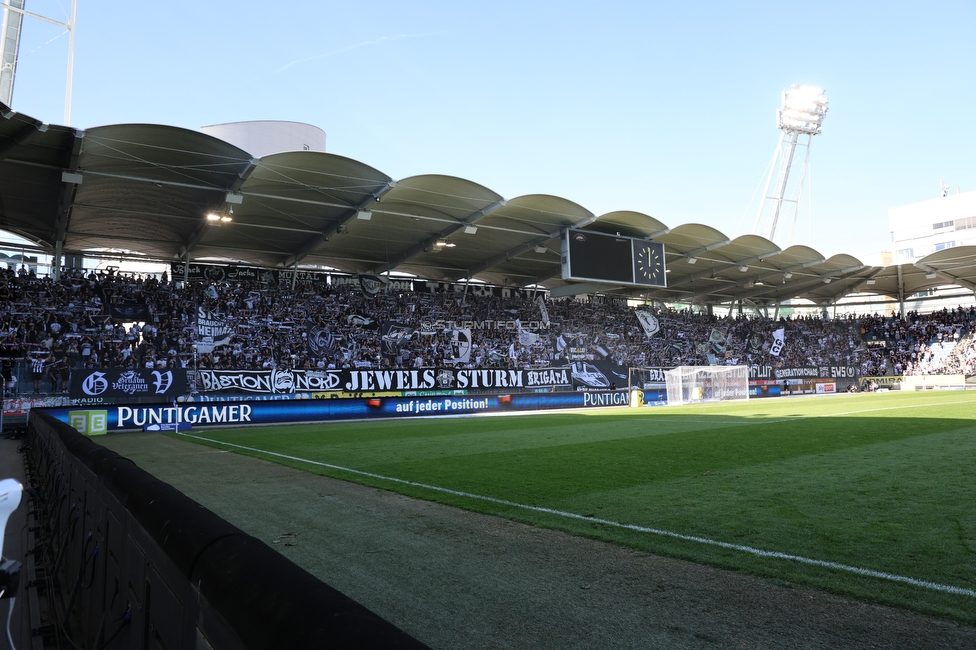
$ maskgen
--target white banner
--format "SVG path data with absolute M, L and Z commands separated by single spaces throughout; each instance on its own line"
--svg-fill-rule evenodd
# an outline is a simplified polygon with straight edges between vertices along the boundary
M 197 339 L 196 343 L 198 352 L 203 353 L 211 353 L 215 347 L 229 344 L 234 334 L 234 328 L 223 318 L 217 316 L 209 310 L 202 306 L 198 308 L 197 325 Z
M 463 328 L 465 329 L 455 330 L 453 334 L 453 339 L 452 343 L 454 360 L 464 363 L 470 363 L 470 354 L 472 345 L 471 328 Z
M 785 344 L 785 328 L 780 328 L 773 332 L 773 342 L 769 351 L 772 356 L 779 356 Z
M 660 330 L 658 319 L 651 312 L 644 310 L 639 310 L 635 312 L 641 325 L 645 332 L 646 336 L 650 338 Z

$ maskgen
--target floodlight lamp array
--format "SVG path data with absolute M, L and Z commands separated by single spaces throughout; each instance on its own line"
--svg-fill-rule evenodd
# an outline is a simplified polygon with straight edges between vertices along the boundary
M 782 108 L 777 111 L 777 127 L 781 130 L 808 134 L 813 135 L 821 133 L 823 121 L 828 109 L 828 100 L 823 89 L 810 86 L 794 85 L 782 92 Z

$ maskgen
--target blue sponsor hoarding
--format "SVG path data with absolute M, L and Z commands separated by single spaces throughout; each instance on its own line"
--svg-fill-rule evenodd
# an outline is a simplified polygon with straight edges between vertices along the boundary
M 186 423 L 194 427 L 309 422 L 336 420 L 477 414 L 481 413 L 578 408 L 597 408 L 629 405 L 629 392 L 623 391 L 602 391 L 475 396 L 382 397 L 358 399 L 222 402 L 216 403 L 196 403 L 190 402 L 155 406 L 125 405 L 102 406 L 98 410 L 107 416 L 107 431 L 114 431 Z M 77 414 L 82 409 L 50 408 L 49 413 L 61 421 L 69 422 L 69 412 Z

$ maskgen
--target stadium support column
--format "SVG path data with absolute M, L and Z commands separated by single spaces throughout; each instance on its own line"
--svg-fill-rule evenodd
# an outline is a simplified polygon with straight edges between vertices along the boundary
M 896 265 L 898 288 L 898 296 L 900 312 L 902 319 L 906 319 L 905 306 L 905 295 L 902 268 L 902 264 Z
M 58 282 L 61 278 L 62 252 L 62 242 L 59 238 L 55 243 L 55 249 L 51 267 L 51 277 L 53 281 Z

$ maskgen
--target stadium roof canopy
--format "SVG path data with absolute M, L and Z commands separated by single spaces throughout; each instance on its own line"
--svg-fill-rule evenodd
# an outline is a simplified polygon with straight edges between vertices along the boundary
M 738 300 L 759 306 L 801 297 L 826 306 L 855 291 L 900 299 L 935 286 L 956 285 L 976 290 L 976 247 L 959 247 L 937 252 L 912 265 L 869 267 L 848 254 L 826 258 L 811 247 L 793 246 L 783 250 L 765 238 L 748 234 L 733 239 L 709 226 L 691 223 L 670 227 L 649 215 L 621 210 L 598 216 L 572 201 L 552 195 L 527 195 L 507 200 L 488 188 L 468 180 L 440 175 L 423 175 L 397 180 L 363 163 L 337 155 L 306 151 L 275 154 L 258 159 L 230 144 L 200 132 L 170 126 L 143 124 L 112 125 L 83 130 L 46 124 L 0 105 L 0 227 L 29 239 L 50 255 L 92 253 L 108 250 L 157 261 L 236 262 L 271 268 L 331 268 L 350 273 L 404 272 L 429 280 L 458 281 L 470 278 L 502 286 L 544 285 L 555 296 L 592 292 L 704 304 L 726 303 Z M 561 278 L 560 232 L 569 226 L 663 242 L 666 251 L 667 289 L 567 282 Z M 232 217 L 231 221 L 210 221 L 211 213 Z

